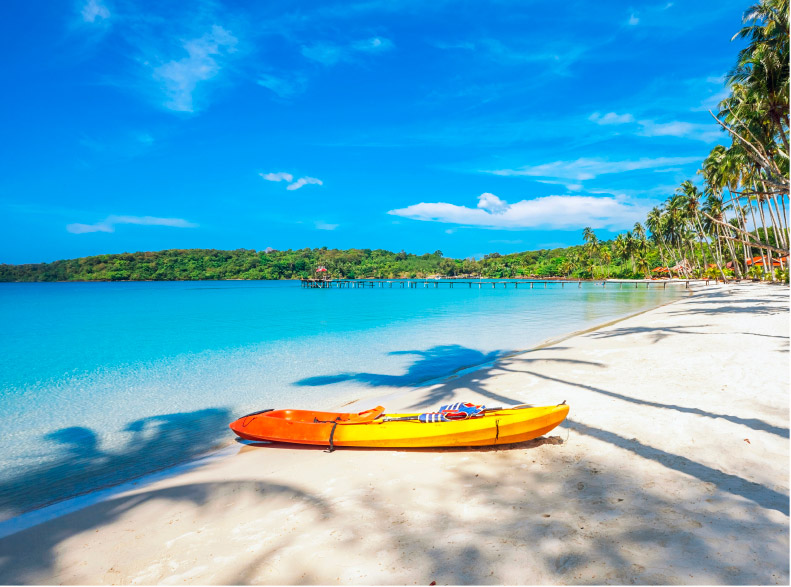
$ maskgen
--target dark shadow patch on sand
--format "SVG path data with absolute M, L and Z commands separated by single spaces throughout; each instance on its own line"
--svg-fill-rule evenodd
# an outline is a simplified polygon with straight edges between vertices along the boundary
M 137 508 L 151 502 L 160 501 L 175 503 L 190 503 L 204 507 L 210 506 L 213 499 L 231 494 L 251 494 L 263 500 L 279 496 L 297 499 L 315 509 L 323 518 L 331 515 L 330 507 L 319 497 L 291 486 L 254 481 L 192 484 L 141 492 L 100 502 L 89 507 L 63 516 L 52 522 L 48 522 L 23 531 L 0 540 L 0 584 L 20 585 L 41 583 L 42 576 L 55 571 L 57 563 L 57 547 L 63 541 L 75 536 L 110 524 Z M 97 576 L 94 582 L 103 583 Z
M 596 331 L 589 334 L 594 338 L 601 339 L 643 334 L 650 335 L 653 343 L 656 343 L 664 339 L 674 335 L 704 335 L 709 334 L 704 332 L 697 332 L 681 327 L 622 327 L 600 331 Z M 692 328 L 705 328 L 710 325 L 693 326 Z
M 628 439 L 609 431 L 596 428 L 567 419 L 567 425 L 580 434 L 591 436 L 634 453 L 644 458 L 652 460 L 670 468 L 692 476 L 704 482 L 711 483 L 721 490 L 744 498 L 752 501 L 764 508 L 778 511 L 787 516 L 789 515 L 789 496 L 780 493 L 755 482 L 752 482 L 735 475 L 728 474 L 680 455 L 676 455 L 641 443 L 636 438 Z
M 421 447 L 400 447 L 396 448 L 386 447 L 362 447 L 336 446 L 334 450 L 348 452 L 417 453 L 447 453 L 468 452 L 472 453 L 531 449 L 546 445 L 562 445 L 565 441 L 559 436 L 544 436 L 530 440 L 516 443 L 484 446 Z M 311 452 L 327 452 L 327 447 L 322 445 L 305 445 L 271 441 L 238 441 L 244 445 L 240 453 L 258 449 L 287 450 L 292 450 Z
M 55 443 L 56 449 L 52 458 L 0 482 L 0 509 L 8 514 L 15 515 L 104 487 L 115 485 L 176 464 L 191 460 L 217 447 L 227 436 L 227 424 L 232 418 L 229 410 L 217 408 L 147 417 L 130 422 L 124 430 L 128 438 L 123 445 L 107 451 L 101 447 L 98 434 L 92 429 L 84 427 L 70 427 L 59 429 L 44 436 L 45 440 Z
M 703 307 L 686 310 L 681 310 L 669 312 L 676 315 L 683 315 L 687 314 L 694 315 L 708 315 L 731 314 L 762 315 L 772 315 L 784 313 L 788 313 L 788 306 L 766 305 L 757 305 L 743 306 L 735 305 L 742 301 L 736 299 L 734 305 L 723 305 L 709 308 Z
M 773 425 L 756 418 L 746 418 L 713 412 L 700 409 L 639 399 L 589 385 L 569 381 L 530 371 L 524 371 L 524 373 L 543 379 L 583 389 L 632 403 L 663 409 L 667 409 L 714 419 L 722 419 L 730 422 L 748 427 L 754 430 L 767 432 L 788 439 L 790 432 L 788 428 Z
M 502 407 L 523 403 L 521 399 L 494 392 L 486 389 L 484 382 L 499 371 L 509 370 L 503 367 L 503 360 L 529 362 L 534 359 L 524 358 L 527 353 L 517 353 L 502 351 L 486 353 L 457 345 L 435 346 L 427 351 L 396 351 L 390 354 L 415 355 L 420 357 L 408 367 L 407 372 L 401 375 L 394 375 L 367 373 L 346 373 L 311 377 L 297 381 L 295 385 L 308 386 L 319 386 L 351 381 L 360 382 L 373 387 L 425 387 L 425 391 L 407 409 L 423 409 L 453 401 L 465 400 L 463 393 L 465 388 L 491 401 L 486 407 Z M 563 358 L 549 359 L 540 361 L 553 361 L 561 365 L 603 366 L 598 362 Z M 449 376 L 468 367 L 479 367 L 464 376 L 464 384 L 460 390 L 458 378 Z M 566 347 L 546 347 L 541 350 L 561 350 Z M 444 375 L 448 378 L 439 380 Z

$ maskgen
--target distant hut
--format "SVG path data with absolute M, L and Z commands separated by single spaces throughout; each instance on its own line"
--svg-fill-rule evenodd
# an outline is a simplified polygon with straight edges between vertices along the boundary
M 656 275 L 657 276 L 669 276 L 670 271 L 668 267 L 657 267 L 653 269 L 652 268 L 651 273 Z
M 772 267 L 788 267 L 788 255 L 781 257 L 772 259 Z M 747 267 L 754 265 L 759 266 L 763 266 L 765 261 L 764 257 L 756 256 L 750 259 L 746 259 L 745 263 Z M 733 269 L 733 261 L 726 263 L 726 268 Z
M 317 279 L 326 280 L 328 279 L 328 271 L 325 266 L 322 265 L 318 267 L 316 271 L 317 275 Z
M 788 265 L 788 255 L 778 258 L 772 258 L 772 267 L 783 267 Z M 751 260 L 748 260 L 748 265 L 753 265 L 764 266 L 765 259 L 761 257 L 755 257 Z

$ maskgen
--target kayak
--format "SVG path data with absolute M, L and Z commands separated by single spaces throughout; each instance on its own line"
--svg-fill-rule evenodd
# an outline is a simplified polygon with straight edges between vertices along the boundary
M 382 447 L 397 448 L 501 445 L 526 441 L 536 438 L 552 430 L 566 418 L 570 407 L 564 404 L 556 406 L 487 409 L 480 416 L 462 420 L 431 422 L 419 422 L 417 413 L 385 413 L 382 406 L 359 413 L 342 413 L 305 410 L 266 410 L 246 415 L 231 423 L 230 427 L 240 438 L 253 441 L 266 441 L 338 447 Z

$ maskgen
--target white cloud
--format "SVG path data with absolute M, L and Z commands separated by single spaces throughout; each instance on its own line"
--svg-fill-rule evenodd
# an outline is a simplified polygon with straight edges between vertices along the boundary
M 505 169 L 486 171 L 495 175 L 506 176 L 526 176 L 554 178 L 579 181 L 592 179 L 601 175 L 681 165 L 700 161 L 700 156 L 693 157 L 673 157 L 643 158 L 636 160 L 611 161 L 597 158 L 582 158 L 572 161 L 557 161 L 535 166 L 527 166 L 516 169 Z
M 437 48 L 443 50 L 475 50 L 476 47 L 474 43 L 470 42 L 452 42 L 434 41 L 432 44 Z
M 303 177 L 287 186 L 286 190 L 296 190 L 306 185 L 310 184 L 319 185 L 323 185 L 322 181 L 316 178 L 308 177 Z
M 182 228 L 191 228 L 199 226 L 182 218 L 164 218 L 148 216 L 141 217 L 135 216 L 129 216 L 111 215 L 102 221 L 92 224 L 73 223 L 66 226 L 66 230 L 71 233 L 78 234 L 98 232 L 102 232 L 111 233 L 115 231 L 115 226 L 121 224 L 127 224 L 153 226 L 164 226 Z
M 257 81 L 257 84 L 270 90 L 282 98 L 289 98 L 304 91 L 307 82 L 305 78 L 300 76 L 289 79 L 279 77 L 269 74 L 262 74 Z
M 164 104 L 166 108 L 176 111 L 191 112 L 195 110 L 193 95 L 198 84 L 214 78 L 222 69 L 217 59 L 235 52 L 238 41 L 231 33 L 220 26 L 214 24 L 210 32 L 199 38 L 190 40 L 182 44 L 189 57 L 168 62 L 154 69 L 153 77 L 162 83 L 167 99 Z
M 275 173 L 258 173 L 262 178 L 268 181 L 272 181 L 277 182 L 281 181 L 292 182 L 293 178 L 292 174 L 285 172 L 277 172 Z
M 635 201 L 622 197 L 565 196 L 555 195 L 520 201 L 511 205 L 491 194 L 482 194 L 479 198 L 478 207 L 474 208 L 441 202 L 415 204 L 402 209 L 390 210 L 388 214 L 419 220 L 495 229 L 523 229 L 541 227 L 563 229 L 573 229 L 588 226 L 595 228 L 622 228 L 644 218 L 650 207 L 648 203 Z M 497 211 L 481 207 L 481 202 L 488 206 L 495 198 L 498 203 Z
M 332 224 L 326 223 L 322 221 L 315 221 L 314 224 L 317 230 L 326 230 L 331 231 L 336 229 L 339 225 L 337 224 Z
M 587 44 L 564 42 L 536 45 L 524 42 L 508 45 L 495 38 L 482 38 L 475 42 L 476 52 L 502 65 L 531 63 L 542 64 L 555 74 L 565 74 L 569 66 L 577 62 L 592 48 Z
M 83 21 L 93 23 L 97 21 L 97 19 L 102 20 L 108 19 L 110 15 L 109 9 L 104 4 L 102 0 L 89 0 L 82 6 L 81 14 Z
M 550 185 L 561 185 L 565 187 L 569 191 L 576 192 L 581 191 L 584 187 L 582 183 L 572 183 L 568 181 L 553 180 L 545 179 L 537 179 L 538 182 Z
M 714 124 L 691 123 L 679 121 L 673 121 L 665 123 L 660 123 L 650 120 L 641 120 L 637 122 L 641 127 L 637 134 L 648 137 L 665 136 L 671 136 L 707 142 L 713 142 L 722 137 L 719 127 Z
M 628 23 L 630 26 L 634 26 L 638 24 L 640 19 L 634 14 L 631 14 Z
M 690 109 L 694 111 L 701 111 L 705 112 L 712 111 L 716 114 L 719 108 L 719 103 L 728 97 L 731 93 L 730 88 L 723 88 L 718 91 L 713 93 L 702 101 L 699 106 Z
M 300 53 L 307 58 L 325 65 L 333 65 L 345 58 L 344 50 L 340 46 L 323 43 L 320 43 L 309 46 L 303 46 Z
M 309 184 L 316 185 L 323 185 L 322 180 L 316 178 L 305 176 L 293 181 L 294 177 L 291 173 L 283 172 L 278 172 L 274 173 L 258 173 L 262 178 L 268 181 L 278 182 L 283 181 L 290 183 L 285 189 L 293 191 L 299 189 L 304 186 Z
M 105 222 L 100 222 L 92 225 L 77 223 L 73 223 L 66 226 L 67 231 L 74 234 L 79 234 L 97 232 L 107 232 L 109 233 L 114 232 L 114 226 Z
M 634 121 L 634 117 L 630 114 L 617 114 L 612 112 L 602 115 L 598 112 L 594 112 L 588 119 L 600 125 L 613 125 L 630 123 Z
M 301 54 L 305 57 L 311 60 L 316 61 L 324 65 L 331 66 L 343 61 L 353 61 L 355 53 L 367 53 L 371 54 L 384 52 L 393 48 L 393 44 L 389 39 L 378 37 L 353 42 L 347 45 L 340 45 L 328 43 L 315 43 L 311 45 L 306 45 L 301 48 Z
M 681 121 L 673 121 L 661 123 L 653 120 L 645 119 L 636 121 L 632 114 L 618 114 L 614 112 L 610 112 L 603 115 L 599 112 L 595 112 L 587 118 L 598 125 L 621 125 L 635 123 L 631 128 L 636 131 L 637 135 L 650 137 L 661 136 L 671 136 L 706 142 L 715 141 L 721 136 L 717 125 L 698 123 L 692 123 Z M 693 110 L 702 110 L 704 106 L 715 106 L 727 93 L 727 89 L 711 96 L 701 104 L 701 108 L 693 108 Z
M 390 50 L 394 45 L 389 39 L 377 37 L 372 38 L 355 42 L 350 45 L 351 48 L 357 51 L 368 52 L 372 53 Z
M 508 208 L 508 203 L 491 193 L 483 193 L 479 198 L 477 207 L 488 212 L 495 214 L 505 212 Z

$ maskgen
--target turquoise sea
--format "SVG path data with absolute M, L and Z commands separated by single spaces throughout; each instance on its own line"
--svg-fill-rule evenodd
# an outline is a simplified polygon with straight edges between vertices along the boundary
M 293 281 L 230 281 L 216 282 L 56 283 L 0 284 L 0 520 L 40 506 L 182 462 L 234 440 L 227 424 L 242 413 L 270 407 L 334 407 L 350 400 L 402 388 L 412 388 L 555 337 L 647 309 L 684 295 L 684 285 L 649 289 L 589 283 L 512 288 L 425 287 L 310 290 Z

